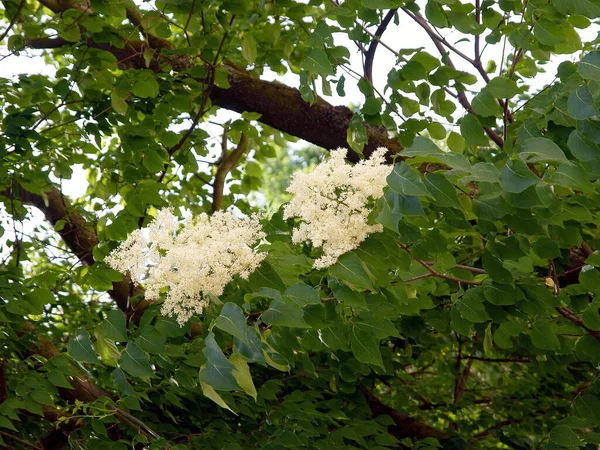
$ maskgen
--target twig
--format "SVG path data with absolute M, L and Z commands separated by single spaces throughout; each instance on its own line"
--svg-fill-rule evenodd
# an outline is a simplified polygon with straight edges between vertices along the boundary
M 138 425 L 142 429 L 146 431 L 149 435 L 156 439 L 161 439 L 161 436 L 158 434 L 144 422 L 136 417 L 119 408 L 115 406 L 108 406 L 108 409 L 115 411 L 117 415 L 121 416 L 121 418 L 134 423 Z
M 463 359 L 467 359 L 487 362 L 510 363 L 528 363 L 531 361 L 528 359 L 522 359 L 500 358 L 490 358 L 482 357 L 471 355 L 470 355 L 463 356 Z
M 430 37 L 441 55 L 446 58 L 446 63 L 450 68 L 457 69 L 450 58 L 444 47 L 445 46 L 454 52 L 472 65 L 477 68 L 477 62 L 455 48 L 444 39 L 436 34 L 426 20 L 419 14 L 414 13 L 405 7 L 402 7 L 404 12 L 421 26 Z M 458 100 L 465 110 L 471 114 L 477 116 L 464 92 L 457 90 Z M 502 149 L 504 145 L 504 139 L 489 127 L 485 126 L 483 128 L 487 135 Z
M 583 323 L 582 319 L 576 316 L 574 312 L 569 309 L 565 307 L 555 307 L 555 310 L 560 313 L 563 317 L 576 324 L 588 332 L 592 336 L 596 338 L 596 339 L 600 341 L 600 331 L 596 331 L 589 328 Z
M 44 450 L 43 448 L 23 439 L 20 438 L 10 433 L 4 431 L 0 431 L 0 435 L 2 435 L 10 438 L 16 441 L 21 443 L 26 446 L 37 450 Z
M 0 37 L 0 44 L 8 34 L 16 22 L 25 4 L 25 0 L 21 0 L 17 10 L 11 20 L 7 28 L 6 29 Z
M 395 9 L 390 9 L 376 30 L 375 34 L 371 43 L 367 51 L 365 56 L 364 71 L 364 76 L 372 85 L 373 83 L 372 74 L 374 58 L 377 47 L 380 41 L 381 37 L 385 31 L 389 23 L 396 13 L 398 8 L 393 8 Z

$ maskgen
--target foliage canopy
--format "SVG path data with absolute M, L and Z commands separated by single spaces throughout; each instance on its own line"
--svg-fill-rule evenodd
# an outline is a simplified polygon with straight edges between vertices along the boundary
M 9 54 L 43 55 L 51 75 L 29 74 L 0 79 L 0 187 L 5 245 L 0 273 L 0 439 L 13 448 L 159 449 L 314 448 L 595 448 L 600 442 L 600 230 L 600 52 L 580 35 L 598 26 L 599 0 L 344 0 L 205 0 L 153 1 L 2 0 L 0 39 Z M 161 301 L 145 301 L 143 288 L 107 265 L 105 258 L 132 232 L 148 225 L 164 206 L 185 217 L 229 209 L 239 216 L 269 210 L 262 218 L 264 262 L 246 279 L 236 277 L 204 310 L 180 327 L 174 318 L 161 316 Z M 385 146 L 390 170 L 383 196 L 372 207 L 369 220 L 384 227 L 329 267 L 313 269 L 321 249 L 291 242 L 296 219 L 284 220 L 282 203 L 291 199 L 284 189 L 294 169 L 310 171 L 320 158 L 317 149 L 349 148 L 348 160 L 355 163 Z M 62 183 L 81 171 L 87 171 L 87 191 L 79 198 L 67 198 Z M 358 107 L 333 106 L 327 99 L 353 86 L 363 95 Z M 396 32 L 409 22 L 417 25 L 436 51 L 416 47 L 414 38 Z M 540 86 L 536 78 L 556 55 L 565 56 L 551 85 Z M 381 56 L 392 53 L 395 62 L 382 87 L 374 78 Z M 315 146 L 296 152 L 288 149 L 298 137 Z M 287 73 L 288 84 L 267 80 Z M 357 50 L 363 64 L 350 64 Z M 395 31 L 403 42 L 385 39 Z M 492 47 L 503 51 L 488 61 Z

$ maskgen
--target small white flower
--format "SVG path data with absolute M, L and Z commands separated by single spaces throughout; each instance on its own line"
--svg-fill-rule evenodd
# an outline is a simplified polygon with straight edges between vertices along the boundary
M 180 223 L 170 208 L 160 211 L 155 220 L 144 231 L 136 230 L 115 250 L 106 259 L 110 266 L 122 272 L 128 271 L 133 281 L 144 286 L 146 300 L 157 300 L 165 290 L 166 298 L 161 311 L 163 315 L 176 316 L 181 326 L 195 313 L 200 313 L 208 304 L 208 295 L 220 296 L 225 286 L 237 275 L 246 278 L 257 268 L 266 255 L 255 251 L 251 246 L 265 236 L 256 217 L 239 218 L 228 212 L 217 212 L 210 216 L 202 214 L 197 218 Z
M 293 232 L 292 239 L 294 243 L 311 242 L 314 247 L 323 247 L 323 256 L 314 262 L 314 268 L 322 268 L 334 265 L 339 256 L 358 247 L 363 240 L 371 233 L 382 231 L 382 226 L 378 224 L 370 225 L 367 219 L 375 200 L 383 195 L 383 190 L 387 183 L 386 179 L 393 168 L 385 164 L 386 148 L 378 148 L 368 160 L 364 160 L 354 165 L 348 164 L 345 159 L 348 150 L 340 148 L 331 152 L 330 158 L 319 164 L 311 174 L 295 173 L 288 191 L 295 196 L 284 209 L 284 219 L 298 217 L 302 222 Z

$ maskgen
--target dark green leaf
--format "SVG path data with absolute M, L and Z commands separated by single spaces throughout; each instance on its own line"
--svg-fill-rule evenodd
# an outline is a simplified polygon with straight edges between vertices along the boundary
M 136 377 L 150 377 L 154 375 L 154 371 L 151 366 L 144 352 L 135 344 L 130 342 L 121 355 L 119 362 L 119 366 L 129 374 Z

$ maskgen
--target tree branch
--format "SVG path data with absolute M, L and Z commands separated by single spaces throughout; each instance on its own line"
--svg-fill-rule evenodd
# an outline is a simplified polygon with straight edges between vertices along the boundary
M 82 264 L 89 266 L 94 264 L 93 249 L 98 243 L 97 235 L 91 224 L 78 212 L 71 205 L 69 200 L 53 185 L 48 192 L 41 194 L 35 194 L 27 191 L 18 185 L 0 192 L 0 196 L 5 196 L 12 199 L 35 207 L 41 211 L 50 224 L 56 225 L 60 220 L 64 220 L 64 225 L 58 232 L 68 248 L 72 251 Z M 113 289 L 108 292 L 123 312 L 127 310 L 131 284 L 129 276 L 125 275 L 122 281 L 113 283 Z
M 224 209 L 224 188 L 226 177 L 236 165 L 245 152 L 248 150 L 248 138 L 243 133 L 235 150 L 229 155 L 227 154 L 226 139 L 226 130 L 224 136 L 222 160 L 221 161 L 216 172 L 213 184 L 213 193 L 212 212 Z
M 427 21 L 420 14 L 416 14 L 403 6 L 402 10 L 423 28 L 432 40 L 434 44 L 442 56 L 446 56 L 446 63 L 450 68 L 457 69 L 447 53 L 444 47 L 445 46 L 474 66 L 477 67 L 477 63 L 472 59 L 452 46 L 447 41 L 436 34 L 432 29 Z M 476 116 L 477 116 L 464 92 L 457 90 L 457 97 L 459 102 L 467 112 Z M 489 127 L 484 126 L 483 128 L 487 135 L 491 139 L 501 148 L 503 148 L 504 142 L 503 138 L 492 129 Z
M 398 8 L 393 8 L 395 9 L 390 9 L 376 30 L 375 34 L 371 43 L 367 51 L 365 56 L 364 71 L 364 76 L 372 85 L 373 83 L 372 74 L 374 58 L 376 50 L 382 36 L 390 22 L 396 13 Z
M 390 428 L 390 433 L 398 437 L 409 437 L 419 439 L 430 437 L 443 440 L 449 438 L 448 434 L 432 427 L 406 415 L 386 405 L 377 398 L 372 392 L 367 389 L 363 388 L 362 391 L 373 416 L 387 415 L 391 417 L 396 425 Z

